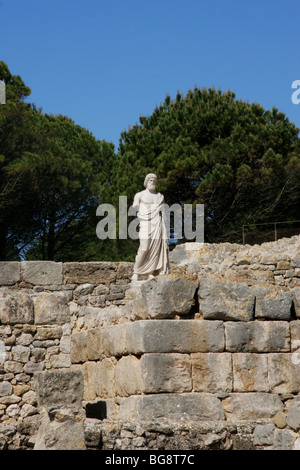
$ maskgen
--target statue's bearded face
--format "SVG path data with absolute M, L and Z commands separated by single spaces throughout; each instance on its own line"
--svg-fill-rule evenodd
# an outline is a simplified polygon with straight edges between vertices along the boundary
M 152 177 L 150 177 L 147 182 L 147 189 L 152 192 L 155 191 L 156 186 L 157 182 L 156 178 Z

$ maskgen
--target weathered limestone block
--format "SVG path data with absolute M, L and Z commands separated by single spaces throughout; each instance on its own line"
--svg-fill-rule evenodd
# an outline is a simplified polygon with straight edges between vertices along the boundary
M 36 294 L 32 297 L 34 305 L 35 324 L 40 325 L 46 325 L 53 324 L 62 325 L 70 321 L 70 313 L 68 303 L 68 299 L 67 294 L 63 293 L 40 293 Z
M 203 352 L 219 352 L 224 351 L 225 342 L 224 335 L 224 326 L 222 321 L 196 320 L 142 320 L 134 322 L 129 322 L 122 325 L 117 325 L 103 328 L 103 351 L 106 356 L 121 356 L 127 354 L 160 353 L 180 353 Z
M 199 296 L 199 304 L 200 310 L 203 314 L 203 319 L 233 320 L 246 321 L 252 320 L 254 311 L 255 295 L 249 286 L 241 283 L 221 280 L 208 277 L 206 278 L 200 279 Z
M 291 351 L 296 353 L 293 356 L 295 362 L 300 364 L 300 320 L 290 321 L 291 342 Z
M 288 412 L 287 417 L 287 425 L 295 431 L 299 431 L 300 429 L 300 401 L 297 401 L 293 400 Z
M 143 385 L 141 365 L 141 360 L 133 356 L 123 356 L 118 362 L 116 366 L 115 373 L 115 379 L 116 395 L 121 397 L 140 394 L 143 390 Z
M 80 371 L 64 370 L 62 371 L 49 371 L 36 373 L 34 377 L 35 389 L 37 393 L 37 399 L 40 411 L 41 421 L 40 427 L 36 437 L 35 450 L 85 450 L 84 429 L 84 423 L 85 415 L 84 411 L 81 407 L 81 403 L 83 398 L 83 377 Z
M 63 264 L 63 278 L 65 284 L 83 284 L 87 283 L 92 284 L 96 286 L 100 284 L 108 285 L 112 282 L 116 280 L 117 275 L 118 263 L 102 262 L 68 262 Z
M 5 288 L 0 290 L 0 323 L 7 324 L 25 324 L 29 324 L 33 323 L 34 317 L 34 311 L 33 304 L 32 300 L 30 296 L 24 292 L 20 291 L 14 292 Z
M 295 287 L 290 291 L 293 303 L 296 316 L 296 317 L 300 318 L 300 287 Z
M 130 421 L 135 420 L 142 420 L 149 421 L 161 418 L 166 418 L 172 420 L 182 420 L 186 421 L 190 420 L 194 421 L 201 420 L 224 420 L 225 416 L 221 401 L 215 395 L 207 393 L 185 393 L 179 394 L 168 393 L 164 394 L 160 394 L 140 396 L 133 396 L 121 399 L 120 404 L 118 418 Z
M 48 412 L 44 409 L 40 412 L 41 420 L 40 427 L 35 440 L 34 450 L 42 451 L 43 450 L 66 451 L 86 450 L 84 431 L 84 426 L 85 414 L 83 410 L 66 408 L 62 406 Z
M 62 335 L 62 327 L 60 326 L 49 326 L 45 327 L 38 327 L 37 330 L 35 337 L 35 340 L 42 340 L 40 341 L 55 339 L 60 339 Z
M 232 361 L 230 353 L 191 353 L 193 386 L 194 391 L 199 392 L 209 392 L 213 393 L 218 392 L 232 392 L 232 386 L 233 377 L 232 372 Z
M 283 409 L 283 405 L 278 395 L 274 394 L 259 392 L 251 392 L 249 393 L 234 393 L 222 401 L 226 415 L 228 421 L 253 420 L 266 419 L 270 419 Z
M 126 304 L 123 308 L 123 312 L 125 308 L 128 317 L 132 319 L 133 322 L 138 320 L 150 318 L 148 311 L 147 306 L 141 292 L 140 286 L 131 287 L 127 289 L 126 288 L 125 297 Z
M 117 264 L 117 281 L 120 279 L 125 282 L 128 281 L 129 283 L 132 277 L 134 263 L 128 262 L 121 262 Z
M 195 293 L 198 286 L 198 280 L 197 276 L 189 275 L 182 276 L 174 274 L 170 274 L 168 275 L 158 276 L 142 284 L 141 289 L 141 293 L 145 301 L 148 313 L 151 318 L 171 318 L 177 315 L 181 315 L 189 313 L 194 302 Z
M 81 331 L 72 333 L 71 338 L 71 360 L 72 364 L 81 363 L 85 362 L 88 360 L 87 349 L 87 343 L 86 339 L 87 333 L 86 329 Z
M 118 306 L 114 305 L 110 305 L 104 308 L 99 308 L 88 306 L 84 306 L 79 308 L 79 315 L 81 318 L 82 324 L 88 329 L 97 327 L 101 327 L 110 325 L 114 325 L 118 323 L 126 320 L 123 310 Z
M 0 382 L 0 396 L 8 396 L 12 394 L 13 390 L 13 388 L 10 382 L 6 381 L 2 381 L 4 382 Z
M 25 363 L 29 361 L 30 353 L 30 348 L 25 346 L 19 345 L 12 347 L 12 359 L 15 361 Z
M 20 262 L 8 262 L 2 261 L 4 262 L 0 262 L 0 285 L 3 286 L 13 285 L 19 282 L 21 279 L 20 275 L 21 271 L 21 267 Z
M 88 360 L 98 360 L 100 357 L 102 353 L 102 332 L 100 328 L 94 328 L 87 331 L 87 354 Z
M 75 332 L 71 335 L 71 360 L 73 364 L 78 363 L 85 362 L 91 360 L 99 360 L 101 356 L 103 350 L 102 343 L 102 330 L 99 328 L 92 328 L 92 329 Z
M 266 354 L 244 353 L 236 353 L 232 354 L 233 368 L 233 392 L 269 392 L 268 375 L 268 367 L 267 356 Z
M 290 350 L 290 331 L 288 322 L 279 320 L 275 321 L 270 320 L 266 321 L 238 322 L 229 321 L 224 323 L 225 328 L 226 348 L 227 351 L 236 352 L 282 352 Z
M 277 450 L 291 450 L 298 436 L 298 434 L 289 429 L 275 429 L 274 434 L 274 443 L 273 448 Z
M 77 286 L 77 287 L 74 291 L 74 298 L 79 298 L 77 297 L 87 295 L 89 294 L 93 291 L 94 287 L 93 284 L 87 283 Z
M 156 393 L 163 393 L 167 392 L 180 393 L 188 392 L 192 390 L 192 374 L 190 358 L 188 354 L 169 353 L 165 354 L 154 353 L 152 354 L 143 354 L 141 362 L 142 392 L 147 394 Z
M 80 370 L 82 371 L 84 378 L 84 400 L 93 400 L 97 397 L 106 398 L 112 398 L 116 396 L 115 383 L 115 360 L 107 358 L 99 362 L 88 362 L 84 363 Z
M 60 353 L 62 354 L 56 354 L 51 356 L 50 359 L 51 368 L 58 369 L 69 368 L 71 365 L 71 361 L 70 354 Z
M 125 355 L 136 351 L 131 351 L 130 345 L 128 345 L 127 336 L 128 324 L 121 324 L 117 325 L 109 326 L 103 328 L 102 335 L 102 341 L 103 353 L 109 357 L 114 356 L 116 357 Z M 139 337 L 135 339 L 139 342 Z
M 43 371 L 45 369 L 45 365 L 44 361 L 40 362 L 34 362 L 30 360 L 30 361 L 24 364 L 23 371 L 27 374 L 33 374 L 37 372 Z
M 256 300 L 255 309 L 255 318 L 263 318 L 277 320 L 290 320 L 291 316 L 292 299 L 290 293 L 282 291 L 279 287 L 263 286 L 256 286 L 255 289 Z
M 83 378 L 81 373 L 77 371 L 67 370 L 62 371 L 50 371 L 36 372 L 34 375 L 34 386 L 37 396 L 38 405 L 48 407 L 55 406 L 59 404 L 63 404 L 67 405 L 71 404 L 75 406 L 81 406 L 81 402 L 83 398 Z
M 259 446 L 272 445 L 274 441 L 274 435 L 275 425 L 270 423 L 271 424 L 260 424 L 255 427 L 253 438 L 254 438 L 253 442 L 254 444 Z
M 47 261 L 21 261 L 21 267 L 22 277 L 23 281 L 27 282 L 33 285 L 45 286 L 50 285 L 62 285 L 62 269 L 63 263 L 59 262 Z
M 278 393 L 300 393 L 300 382 L 299 365 L 300 367 L 299 353 L 293 352 L 295 353 L 272 353 L 268 354 L 268 370 L 269 379 L 270 391 Z

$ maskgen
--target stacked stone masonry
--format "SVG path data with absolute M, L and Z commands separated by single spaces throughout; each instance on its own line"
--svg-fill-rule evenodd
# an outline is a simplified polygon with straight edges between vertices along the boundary
M 85 444 L 81 433 L 76 447 L 99 449 L 300 449 L 300 237 L 295 237 L 261 245 L 209 244 L 189 243 L 177 246 L 171 253 L 171 273 L 145 282 L 130 283 L 133 264 L 104 262 L 60 263 L 46 261 L 0 262 L 0 449 L 60 448 L 56 438 L 41 446 L 42 427 L 51 422 L 74 424 L 83 423 Z M 83 379 L 81 411 L 67 403 L 49 403 L 40 397 L 44 373 L 78 373 Z M 55 375 L 57 381 L 64 379 Z

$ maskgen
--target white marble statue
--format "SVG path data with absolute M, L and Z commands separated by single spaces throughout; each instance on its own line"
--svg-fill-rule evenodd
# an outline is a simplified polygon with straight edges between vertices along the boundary
M 135 261 L 132 280 L 137 281 L 139 275 L 145 275 L 149 279 L 159 274 L 167 274 L 169 270 L 169 255 L 167 235 L 164 212 L 164 198 L 162 194 L 155 192 L 157 182 L 157 178 L 155 174 L 150 173 L 145 177 L 144 185 L 146 189 L 136 194 L 134 198 L 133 207 L 139 210 L 137 214 L 139 222 L 139 236 L 140 244 Z

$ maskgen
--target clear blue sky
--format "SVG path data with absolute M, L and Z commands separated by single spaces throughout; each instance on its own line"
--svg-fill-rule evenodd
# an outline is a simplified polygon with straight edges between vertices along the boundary
M 90 130 L 96 138 L 113 142 L 117 148 L 121 131 L 137 123 L 140 115 L 150 115 L 167 94 L 174 98 L 178 90 L 184 94 L 195 86 L 220 88 L 224 91 L 233 90 L 238 99 L 259 103 L 268 110 L 275 106 L 300 128 L 300 106 L 292 103 L 292 82 L 300 79 L 300 0 L 4 0 L 0 0 L 0 60 L 4 60 L 13 74 L 20 75 L 32 91 L 29 101 L 33 102 L 46 113 L 66 115 L 82 126 Z

